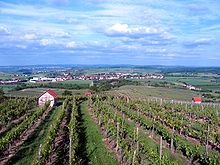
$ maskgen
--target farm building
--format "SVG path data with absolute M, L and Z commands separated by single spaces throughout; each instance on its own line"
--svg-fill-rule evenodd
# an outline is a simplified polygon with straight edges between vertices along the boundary
M 192 97 L 192 101 L 195 103 L 201 104 L 200 103 L 202 102 L 202 98 L 198 97 L 194 97 L 193 99 Z
M 57 97 L 58 97 L 58 94 L 56 93 L 52 90 L 48 90 L 42 94 L 39 98 L 38 100 L 38 104 L 39 106 L 43 106 L 46 102 L 51 101 L 50 104 L 51 108 L 53 106 L 55 102 Z
M 84 92 L 84 95 L 91 95 L 93 93 L 91 92 L 87 91 L 89 92 Z

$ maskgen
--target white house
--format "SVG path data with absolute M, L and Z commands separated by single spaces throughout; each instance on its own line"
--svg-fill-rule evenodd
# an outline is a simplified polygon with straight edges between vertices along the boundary
M 58 99 L 58 94 L 56 93 L 52 90 L 49 90 L 45 92 L 39 97 L 38 101 L 38 105 L 41 106 L 42 106 L 49 101 L 50 101 L 50 106 L 52 107 L 54 104 L 56 100 L 57 97 Z

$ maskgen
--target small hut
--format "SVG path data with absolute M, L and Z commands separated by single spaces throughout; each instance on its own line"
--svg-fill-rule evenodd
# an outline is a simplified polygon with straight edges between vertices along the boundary
M 88 91 L 84 92 L 84 95 L 92 95 L 92 92 Z
M 193 102 L 198 104 L 202 103 L 202 98 L 199 97 L 196 97 L 192 98 L 192 100 Z
M 48 90 L 45 92 L 39 97 L 38 101 L 38 105 L 41 106 L 42 106 L 49 101 L 50 101 L 50 105 L 51 107 L 55 104 L 57 97 L 58 99 L 58 94 L 52 90 Z

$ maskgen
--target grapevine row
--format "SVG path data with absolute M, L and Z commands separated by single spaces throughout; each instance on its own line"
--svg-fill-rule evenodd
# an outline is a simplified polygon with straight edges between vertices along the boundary
M 76 164 L 76 158 L 75 153 L 76 155 L 76 149 L 78 145 L 78 141 L 77 126 L 77 119 L 76 119 L 78 114 L 77 111 L 78 105 L 77 107 L 75 97 L 72 101 L 72 107 L 71 118 L 69 124 L 69 135 L 70 143 L 71 143 L 69 147 L 70 147 L 70 154 L 69 152 L 70 156 L 69 156 L 70 158 L 69 163 L 70 165 L 75 164 Z
M 128 121 L 123 119 L 123 117 L 119 114 L 114 113 L 114 111 L 110 110 L 109 107 L 104 105 L 98 101 L 91 105 L 93 105 L 92 110 L 93 108 L 95 115 L 96 113 L 96 117 L 102 120 L 102 124 L 108 132 L 108 134 L 111 138 L 115 139 L 118 143 L 118 147 L 122 149 L 123 154 L 126 161 L 131 163 L 133 160 L 134 154 L 136 158 L 135 163 L 140 163 L 145 161 L 149 161 L 153 164 L 159 164 L 160 158 L 159 160 L 158 144 L 154 142 L 144 134 L 140 131 L 138 135 L 137 134 L 138 131 L 134 131 L 134 125 L 129 122 Z M 167 164 L 165 163 L 173 164 L 177 163 L 176 160 L 170 158 L 170 153 L 165 150 L 166 151 L 163 155 L 162 160 L 162 164 Z M 119 132 L 119 134 L 117 128 L 119 127 L 121 128 Z M 134 152 L 136 149 L 136 153 Z
M 23 122 L 12 129 L 8 132 L 7 133 L 5 136 L 1 137 L 0 142 L 0 152 L 1 152 L 5 149 L 6 149 L 9 144 L 13 141 L 20 136 L 20 134 L 32 125 L 33 125 L 36 120 L 41 116 L 48 107 L 49 104 L 48 104 L 43 107 L 44 108 L 39 108 L 39 110 L 36 110 L 34 114 L 28 118 L 26 118 Z
M 189 159 L 195 159 L 199 158 L 200 162 L 203 163 L 207 163 L 207 161 L 211 164 L 218 164 L 220 161 L 219 155 L 218 154 L 214 152 L 210 152 L 209 155 L 208 160 L 206 160 L 205 149 L 204 147 L 198 145 L 194 145 L 189 142 L 177 134 L 174 134 L 174 146 L 178 149 L 182 151 Z M 146 129 L 150 130 L 153 128 L 155 129 L 156 133 L 160 135 L 169 143 L 170 143 L 171 139 L 171 132 L 166 129 L 161 123 L 157 121 L 153 121 L 152 119 L 148 119 L 144 116 L 143 116 L 136 112 L 130 111 L 129 108 L 125 107 L 124 107 L 122 103 L 117 103 L 116 100 L 115 100 L 110 103 L 112 104 L 119 109 L 125 113 L 130 117 L 137 122 L 141 123 Z
M 55 119 L 50 127 L 46 136 L 46 139 L 42 145 L 40 150 L 38 154 L 38 156 L 37 154 L 32 162 L 32 165 L 38 165 L 45 164 L 45 162 L 47 158 L 51 152 L 52 148 L 52 144 L 55 137 L 59 128 L 61 122 L 64 117 L 65 113 L 66 105 L 67 100 L 65 100 L 63 104 L 62 108 L 59 107 L 54 110 L 59 112 L 58 113 Z

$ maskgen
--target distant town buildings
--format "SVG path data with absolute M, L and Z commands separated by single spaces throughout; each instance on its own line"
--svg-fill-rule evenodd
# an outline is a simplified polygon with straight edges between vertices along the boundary
M 28 79 L 18 79 L 20 78 L 16 79 L 4 80 L 0 80 L 0 85 L 12 85 L 23 82 L 28 82 Z
M 54 78 L 42 77 L 34 77 L 28 81 L 32 83 L 48 81 L 57 82 L 62 81 L 75 79 L 76 80 L 105 80 L 122 79 L 163 79 L 164 77 L 163 75 L 147 74 L 146 75 L 136 74 L 125 73 L 117 72 L 102 72 L 104 73 L 89 74 L 74 76 L 66 75 L 62 76 L 58 76 Z M 91 86 L 93 85 L 92 83 Z
M 64 75 L 66 76 L 59 76 L 53 79 L 52 82 L 62 81 L 69 80 L 73 79 L 73 77 L 69 75 Z
M 38 82 L 51 81 L 53 80 L 53 78 L 43 77 L 33 77 L 33 78 L 29 80 L 29 82 L 34 83 Z
M 8 80 L 0 80 L 0 84 L 5 84 L 7 85 L 16 84 L 19 82 L 24 82 L 35 83 L 46 82 L 50 81 L 51 82 L 57 82 L 75 79 L 76 80 L 104 80 L 123 79 L 163 79 L 164 77 L 163 75 L 149 74 L 145 74 L 145 75 L 134 73 L 136 74 L 117 72 L 105 72 L 101 73 L 91 74 L 86 74 L 75 76 L 73 76 L 66 74 L 55 77 L 39 76 L 35 76 L 30 79 L 26 78 L 19 78 Z M 90 86 L 93 86 L 93 83 L 91 83 Z
M 50 81 L 55 82 L 69 80 L 73 79 L 72 76 L 67 75 L 65 76 L 58 76 L 54 78 L 44 77 L 33 77 L 33 78 L 29 80 L 29 82 L 34 83 L 41 82 Z
M 191 90 L 200 91 L 202 89 L 200 88 L 196 88 L 195 86 L 189 85 L 184 85 L 187 89 Z
M 163 79 L 164 77 L 163 75 L 147 74 L 146 75 L 138 74 L 123 73 L 119 72 L 105 72 L 103 73 L 91 74 L 76 76 L 73 77 L 73 79 L 82 80 L 105 80 L 122 79 Z

